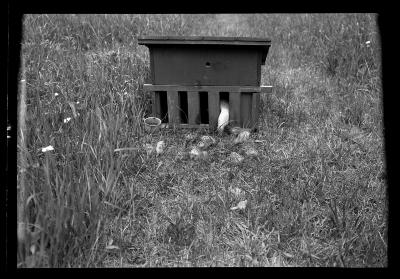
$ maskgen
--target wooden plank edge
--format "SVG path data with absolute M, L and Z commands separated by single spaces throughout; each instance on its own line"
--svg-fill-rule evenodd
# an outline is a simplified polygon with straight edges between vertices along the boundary
M 208 129 L 210 128 L 209 124 L 200 124 L 196 125 L 192 124 L 186 124 L 178 123 L 180 124 L 174 123 L 162 123 L 161 125 L 161 129 L 181 128 L 184 129 Z
M 260 89 L 260 93 L 272 93 L 273 89 L 273 86 L 261 86 Z
M 236 92 L 240 92 L 271 93 L 273 86 L 260 86 L 262 87 L 254 86 L 207 86 L 185 85 L 160 85 L 144 84 L 143 89 L 147 91 L 166 91 L 170 90 L 179 91 L 220 91 Z

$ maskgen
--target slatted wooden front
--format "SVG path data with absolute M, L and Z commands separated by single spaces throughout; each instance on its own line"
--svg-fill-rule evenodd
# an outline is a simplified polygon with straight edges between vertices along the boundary
M 259 112 L 260 93 L 270 93 L 273 88 L 269 86 L 259 87 L 222 86 L 190 86 L 156 85 L 144 84 L 144 90 L 153 92 L 152 96 L 153 104 L 153 116 L 163 119 L 165 119 L 165 113 L 162 108 L 161 99 L 162 92 L 167 95 L 168 123 L 183 127 L 193 128 L 208 127 L 213 130 L 217 128 L 218 117 L 220 113 L 220 92 L 229 92 L 229 106 L 230 114 L 229 121 L 235 126 L 250 128 L 254 128 L 257 124 Z M 208 99 L 208 123 L 202 123 L 201 114 L 201 109 L 206 109 L 200 107 L 200 92 L 206 92 Z M 186 124 L 180 117 L 182 108 L 180 104 L 179 92 L 187 92 L 187 110 L 188 120 Z

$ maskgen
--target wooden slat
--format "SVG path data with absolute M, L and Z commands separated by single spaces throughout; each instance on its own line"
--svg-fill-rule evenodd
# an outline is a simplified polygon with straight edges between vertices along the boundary
M 138 38 L 138 45 L 150 45 L 159 44 L 163 45 L 170 44 L 176 44 L 183 45 L 190 44 L 221 45 L 230 45 L 247 46 L 247 45 L 263 47 L 271 45 L 271 40 L 267 38 L 254 38 L 224 37 L 214 37 L 192 36 L 187 36 L 183 37 L 179 36 L 143 36 Z
M 257 62 L 257 85 L 260 85 L 261 83 L 261 65 L 263 61 L 262 62 L 262 57 L 261 52 L 257 52 L 257 57 L 258 55 Z
M 178 92 L 177 91 L 169 90 L 168 92 L 167 90 L 168 108 L 168 113 L 169 123 L 180 123 L 179 108 Z
M 253 93 L 252 102 L 252 119 L 251 128 L 255 128 L 258 126 L 258 122 L 260 105 L 260 93 Z
M 203 129 L 208 130 L 209 128 L 209 124 L 199 124 L 193 125 L 181 123 L 167 123 L 169 124 L 164 123 L 164 125 L 160 127 L 163 129 L 172 129 L 176 128 L 191 129 Z
M 155 92 L 151 92 L 152 108 L 152 116 L 158 117 L 157 114 L 156 98 L 156 94 Z
M 158 92 L 154 92 L 152 93 L 153 103 L 153 108 L 152 113 L 153 111 L 153 116 L 160 118 L 161 118 L 161 110 L 160 93 Z
M 260 89 L 260 91 L 256 91 L 256 92 L 265 93 L 272 93 L 273 89 L 273 86 L 261 86 Z
M 154 58 L 154 54 L 151 50 L 150 52 L 150 69 L 151 73 L 150 80 L 151 78 L 151 83 L 154 83 L 155 81 L 155 71 Z
M 190 124 L 180 124 L 176 126 L 180 128 L 195 129 L 207 129 L 209 128 L 209 124 L 192 124 L 194 125 Z
M 200 124 L 200 107 L 199 92 L 197 91 L 189 91 L 187 92 L 188 98 L 188 120 L 189 124 L 193 125 L 194 124 Z
M 228 45 L 243 46 L 247 46 L 264 47 L 263 50 L 266 51 L 265 49 L 271 45 L 269 42 L 249 42 L 243 41 L 239 42 L 235 41 L 158 41 L 144 40 L 140 42 L 139 41 L 139 45 L 150 45 L 154 44 L 163 45 L 171 44 L 188 45 Z
M 265 90 L 264 94 L 269 92 L 273 86 L 261 86 L 263 87 L 255 86 L 196 86 L 174 85 L 160 85 L 144 84 L 142 88 L 146 91 L 167 91 L 171 90 L 180 91 L 205 91 L 210 92 L 208 91 L 229 92 L 260 92 L 261 90 Z
M 220 37 L 222 36 L 166 36 L 152 35 L 148 35 L 146 36 L 142 36 L 138 37 L 138 42 L 140 43 L 147 40 L 154 41 L 169 41 L 173 40 L 178 41 L 242 41 L 263 42 L 271 42 L 271 39 L 267 38 L 259 37 L 236 37 L 230 36 L 224 37 L 226 36 Z
M 241 126 L 240 112 L 241 100 L 241 92 L 231 91 L 229 94 L 229 109 L 230 113 L 229 114 L 230 124 L 234 126 Z
M 241 125 L 246 128 L 249 128 L 252 124 L 252 100 L 253 94 L 251 93 L 242 93 L 241 98 L 241 104 L 240 108 L 241 114 Z
M 209 121 L 210 129 L 214 130 L 217 128 L 218 118 L 220 111 L 219 92 L 217 91 L 209 91 L 208 94 L 208 101 L 209 117 Z

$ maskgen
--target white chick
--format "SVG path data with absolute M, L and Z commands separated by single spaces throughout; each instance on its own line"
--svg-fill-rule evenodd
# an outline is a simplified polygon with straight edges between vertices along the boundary
M 231 153 L 229 158 L 232 163 L 237 163 L 235 164 L 241 163 L 244 159 L 244 157 L 239 154 L 235 152 L 233 152 Z
M 229 105 L 227 101 L 223 100 L 221 100 L 220 105 L 221 112 L 218 118 L 218 128 L 217 128 L 219 132 L 222 132 L 229 121 Z
M 203 136 L 202 135 L 201 140 L 198 144 L 198 147 L 201 148 L 207 148 L 212 145 L 216 143 L 216 140 L 210 136 Z
M 156 151 L 157 155 L 159 155 L 164 152 L 165 146 L 165 142 L 163 141 L 159 141 L 156 146 Z
M 242 143 L 248 140 L 250 136 L 250 132 L 246 130 L 239 133 L 239 134 L 234 140 L 234 144 Z
M 151 155 L 153 153 L 154 149 L 154 147 L 150 144 L 145 144 L 144 147 L 145 151 L 146 149 L 146 154 L 149 155 Z
M 190 151 L 189 155 L 191 159 L 196 159 L 194 160 L 200 159 L 204 159 L 208 157 L 208 153 L 207 151 L 203 151 L 197 147 L 195 147 Z
M 200 157 L 202 152 L 199 148 L 196 147 L 194 148 L 190 151 L 190 158 L 192 159 L 196 159 Z
M 258 155 L 258 151 L 257 150 L 250 146 L 246 147 L 245 148 L 245 154 L 249 156 L 256 156 Z

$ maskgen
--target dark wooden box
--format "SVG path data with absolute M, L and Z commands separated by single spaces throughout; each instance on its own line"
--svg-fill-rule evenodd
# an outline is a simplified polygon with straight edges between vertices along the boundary
M 260 86 L 261 76 L 261 65 L 264 65 L 265 61 L 271 43 L 270 39 L 254 38 L 216 37 L 183 37 L 169 36 L 165 37 L 155 36 L 148 36 L 137 39 L 140 45 L 145 45 L 150 49 L 151 84 L 156 85 L 186 85 L 207 86 L 211 85 L 220 86 Z
M 260 86 L 261 80 L 261 67 L 265 62 L 271 42 L 269 39 L 253 38 L 213 37 L 172 37 L 147 36 L 138 39 L 139 44 L 148 46 L 150 54 L 151 81 L 143 86 L 144 90 L 152 92 L 152 114 L 162 120 L 162 122 L 177 125 L 181 127 L 197 128 L 206 126 L 214 130 L 217 125 L 218 116 L 220 112 L 220 103 L 223 99 L 229 102 L 229 122 L 233 125 L 250 128 L 256 128 L 259 112 L 260 93 L 268 93 L 272 91 L 272 86 Z

